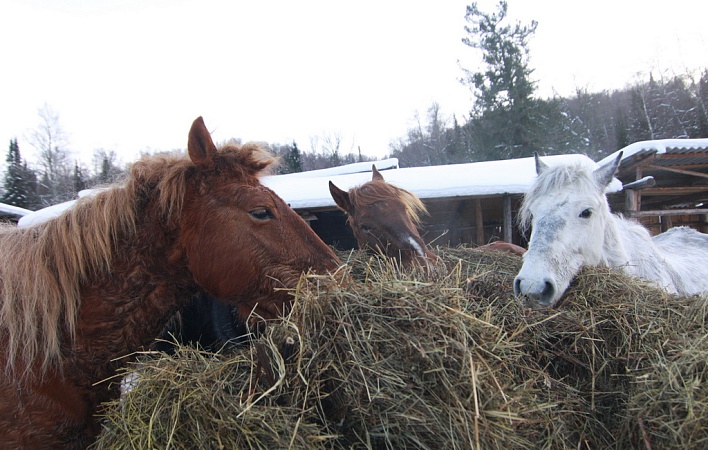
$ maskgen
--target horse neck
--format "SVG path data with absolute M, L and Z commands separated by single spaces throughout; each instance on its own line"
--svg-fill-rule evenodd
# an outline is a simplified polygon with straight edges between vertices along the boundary
M 108 362 L 148 347 L 160 333 L 167 322 L 179 308 L 193 298 L 199 289 L 187 268 L 186 257 L 176 244 L 176 232 L 165 232 L 159 224 L 159 219 L 140 219 L 135 233 L 122 237 L 116 244 L 110 274 L 92 276 L 82 284 L 82 301 L 75 342 L 76 354 L 67 365 L 83 365 L 86 371 L 94 374 L 90 378 L 110 376 L 116 368 L 126 362 Z
M 613 215 L 613 233 L 614 237 L 610 240 L 606 240 L 605 247 L 608 255 L 607 266 L 621 268 L 626 274 L 649 280 L 656 281 L 658 285 L 671 291 L 675 288 L 670 273 L 666 269 L 662 252 L 656 246 L 646 228 L 634 221 L 617 215 Z
M 630 239 L 625 218 L 609 213 L 604 229 L 604 233 L 602 245 L 602 263 L 610 267 L 619 267 L 626 266 L 629 260 L 626 244 Z

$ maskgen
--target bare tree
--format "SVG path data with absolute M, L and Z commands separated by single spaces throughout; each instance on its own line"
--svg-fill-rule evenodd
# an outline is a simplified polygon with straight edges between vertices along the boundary
M 52 204 L 56 202 L 62 194 L 73 194 L 73 182 L 71 170 L 70 157 L 67 150 L 68 144 L 68 139 L 66 134 L 59 124 L 59 115 L 46 103 L 38 112 L 40 121 L 36 129 L 31 131 L 28 139 L 30 144 L 36 149 L 41 173 L 40 177 L 41 183 L 40 189 L 43 203 Z

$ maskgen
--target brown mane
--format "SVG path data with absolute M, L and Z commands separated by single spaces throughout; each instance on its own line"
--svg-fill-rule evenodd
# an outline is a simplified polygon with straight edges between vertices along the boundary
M 40 373 L 62 361 L 63 339 L 74 339 L 78 314 L 81 303 L 81 286 L 86 279 L 110 272 L 115 243 L 120 239 L 134 235 L 136 223 L 143 211 L 141 207 L 149 198 L 159 198 L 161 218 L 169 229 L 178 229 L 185 193 L 186 179 L 196 175 L 194 163 L 183 155 L 160 155 L 141 159 L 132 166 L 129 176 L 123 184 L 111 186 L 92 197 L 84 197 L 59 217 L 29 228 L 18 228 L 7 225 L 0 226 L 0 343 L 7 346 L 5 369 L 8 373 L 15 370 L 20 361 L 26 363 L 25 374 L 33 370 L 27 362 L 41 361 Z M 233 145 L 222 147 L 209 163 L 209 170 L 219 172 L 224 170 L 239 173 L 247 184 L 257 184 L 259 174 L 275 160 L 272 156 L 254 144 L 246 144 L 240 147 Z
M 351 202 L 355 208 L 365 208 L 379 202 L 389 201 L 393 198 L 400 200 L 405 207 L 406 213 L 414 224 L 420 225 L 421 221 L 420 214 L 427 214 L 427 210 L 421 200 L 413 194 L 403 189 L 388 183 L 382 180 L 373 180 L 357 188 L 350 190 L 349 195 Z

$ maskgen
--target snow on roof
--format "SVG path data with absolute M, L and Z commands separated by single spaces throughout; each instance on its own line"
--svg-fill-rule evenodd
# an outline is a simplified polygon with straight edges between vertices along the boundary
M 294 209 L 298 210 L 318 208 L 337 208 L 330 194 L 328 184 L 331 180 L 339 189 L 348 190 L 371 180 L 371 164 L 376 165 L 378 170 L 390 169 L 382 173 L 386 181 L 413 193 L 422 199 L 485 196 L 508 194 L 524 194 L 530 187 L 536 176 L 534 158 L 527 158 L 449 165 L 406 168 L 397 168 L 398 162 L 394 157 L 388 160 L 354 164 L 336 168 L 292 174 L 267 176 L 261 178 L 262 183 L 273 190 Z M 71 201 L 40 210 L 22 217 L 18 223 L 19 226 L 30 226 L 57 216 L 75 202 Z M 585 155 L 572 154 L 547 156 L 541 158 L 549 166 L 579 162 L 595 169 L 599 165 Z M 615 179 L 608 189 L 609 193 L 622 190 L 621 182 Z M 83 191 L 80 196 L 86 195 L 93 191 L 87 192 Z
M 341 166 L 323 169 L 280 175 L 277 177 L 284 177 L 288 179 L 299 178 L 330 177 L 340 175 L 367 172 L 372 172 L 372 165 L 376 165 L 377 170 L 381 171 L 391 169 L 398 168 L 398 158 L 389 158 L 387 159 L 374 161 L 353 163 Z
M 0 203 L 0 213 L 10 215 L 21 217 L 33 212 L 33 211 L 23 208 L 3 203 Z
M 536 177 L 534 157 L 517 159 L 448 165 L 393 169 L 387 171 L 382 174 L 386 181 L 411 192 L 423 199 L 501 195 L 506 194 L 524 194 L 530 187 Z M 368 172 L 334 176 L 326 178 L 320 177 L 298 178 L 296 182 L 283 176 L 262 177 L 263 184 L 274 190 L 287 203 L 294 209 L 337 207 L 329 192 L 328 182 L 332 181 L 340 189 L 347 190 L 371 180 L 371 171 Z M 580 162 L 595 168 L 597 164 L 585 155 L 573 154 L 541 157 L 547 165 Z M 612 192 L 621 190 L 621 182 L 615 180 L 608 191 Z M 379 169 L 378 162 L 373 162 Z
M 663 140 L 653 140 L 636 142 L 625 147 L 609 155 L 598 162 L 599 165 L 603 165 L 615 159 L 619 152 L 623 152 L 622 160 L 626 159 L 640 152 L 653 152 L 657 154 L 666 154 L 668 149 L 703 150 L 708 150 L 708 139 L 665 139 Z

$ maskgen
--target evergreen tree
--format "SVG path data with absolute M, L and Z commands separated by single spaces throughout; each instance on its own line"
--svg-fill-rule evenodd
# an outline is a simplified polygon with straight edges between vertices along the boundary
M 475 2 L 467 6 L 465 18 L 470 25 L 464 27 L 468 35 L 461 41 L 468 46 L 482 51 L 482 60 L 487 68 L 483 71 L 473 72 L 463 69 L 467 77 L 461 81 L 471 87 L 476 97 L 469 124 L 472 143 L 476 148 L 471 151 L 476 159 L 501 159 L 531 155 L 538 148 L 532 140 L 534 123 L 533 118 L 537 105 L 532 96 L 535 90 L 535 86 L 530 77 L 532 72 L 528 63 L 528 40 L 536 30 L 537 22 L 533 21 L 526 27 L 518 23 L 513 26 L 502 24 L 507 16 L 507 1 L 500 1 L 497 13 L 489 14 L 481 11 Z
M 12 139 L 10 143 L 7 158 L 8 165 L 4 183 L 4 192 L 0 200 L 3 203 L 20 207 L 27 209 L 33 209 L 37 206 L 36 191 L 36 174 L 31 170 L 27 166 L 22 160 L 17 139 Z
M 73 179 L 74 183 L 74 192 L 77 193 L 85 189 L 86 189 L 86 181 L 83 175 L 82 170 L 78 164 L 78 162 L 75 163 Z
M 93 186 L 98 185 L 103 185 L 112 183 L 119 179 L 125 175 L 125 170 L 118 166 L 117 157 L 114 151 L 107 151 L 104 149 L 98 149 L 94 151 L 93 160 L 94 176 L 85 181 L 85 184 Z
M 300 151 L 295 141 L 290 145 L 282 159 L 284 164 L 280 168 L 279 173 L 283 174 L 290 173 L 297 173 L 303 171 L 303 167 L 302 156 Z

